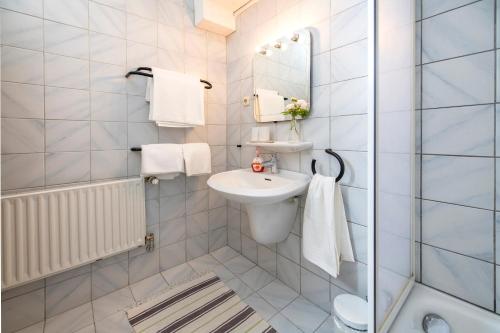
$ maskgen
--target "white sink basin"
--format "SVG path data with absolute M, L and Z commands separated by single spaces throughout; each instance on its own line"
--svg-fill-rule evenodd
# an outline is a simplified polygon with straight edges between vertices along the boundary
M 282 170 L 278 174 L 260 173 L 256 173 L 249 169 L 239 169 L 231 171 L 219 173 L 210 177 L 207 184 L 226 198 L 240 203 L 263 204 L 270 204 L 282 201 L 291 197 L 302 194 L 309 184 L 310 177 L 304 174 Z
M 240 169 L 221 173 L 211 176 L 207 182 L 208 186 L 219 193 L 227 199 L 243 204 L 248 214 L 251 233 L 256 242 L 266 244 L 278 243 L 286 239 L 295 222 L 299 200 L 295 197 L 304 193 L 310 181 L 310 176 L 294 172 L 281 170 L 278 174 L 255 173 L 250 169 Z

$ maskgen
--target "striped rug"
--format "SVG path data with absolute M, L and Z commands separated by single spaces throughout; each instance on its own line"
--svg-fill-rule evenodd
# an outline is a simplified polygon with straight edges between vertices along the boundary
M 209 273 L 203 276 L 178 286 L 152 300 L 135 307 L 127 312 L 128 319 L 135 332 L 159 332 L 163 333 L 174 332 L 185 333 L 189 332 L 206 333 L 240 332 L 251 333 L 276 333 L 275 329 L 259 316 L 254 309 L 242 302 L 235 292 L 224 285 L 222 281 L 213 273 Z

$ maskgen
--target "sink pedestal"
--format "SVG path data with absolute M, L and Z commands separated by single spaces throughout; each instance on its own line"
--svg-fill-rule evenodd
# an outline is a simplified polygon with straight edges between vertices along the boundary
M 271 244 L 281 242 L 287 238 L 295 223 L 299 200 L 298 198 L 291 198 L 277 203 L 267 204 L 244 204 L 249 218 L 249 224 L 252 236 L 258 243 L 265 244 Z

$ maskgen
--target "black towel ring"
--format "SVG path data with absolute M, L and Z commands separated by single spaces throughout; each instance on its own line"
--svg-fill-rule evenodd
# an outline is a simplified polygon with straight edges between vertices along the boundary
M 331 149 L 325 149 L 325 152 L 333 156 L 338 160 L 340 167 L 340 171 L 338 175 L 335 180 L 338 182 L 340 181 L 344 174 L 345 169 L 345 165 L 340 155 L 336 153 Z M 316 174 L 316 159 L 313 159 L 311 165 L 312 173 L 315 174 Z

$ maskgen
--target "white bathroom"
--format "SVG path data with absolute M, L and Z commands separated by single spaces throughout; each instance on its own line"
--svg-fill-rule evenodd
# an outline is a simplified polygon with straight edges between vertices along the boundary
M 221 332 L 312 333 L 500 333 L 500 103 L 500 0 L 0 0 L 1 226 L 1 331 L 8 333 Z

